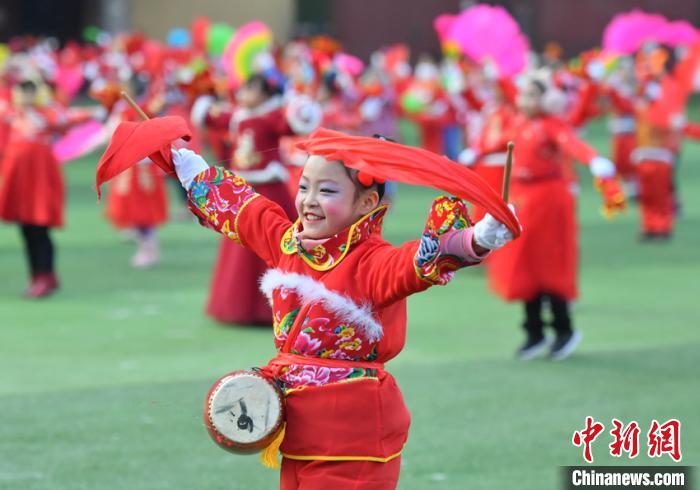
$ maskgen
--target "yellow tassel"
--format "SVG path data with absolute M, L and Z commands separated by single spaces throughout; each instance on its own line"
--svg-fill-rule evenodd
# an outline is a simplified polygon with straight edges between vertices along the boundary
M 261 464 L 270 469 L 278 469 L 280 466 L 278 458 L 279 449 L 284 438 L 285 432 L 285 426 L 283 425 L 276 436 L 268 446 L 263 449 L 260 455 L 260 460 Z

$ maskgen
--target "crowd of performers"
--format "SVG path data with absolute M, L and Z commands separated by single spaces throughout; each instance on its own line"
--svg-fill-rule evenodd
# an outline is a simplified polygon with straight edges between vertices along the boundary
M 516 356 L 527 361 L 549 350 L 551 360 L 564 360 L 582 340 L 572 321 L 569 305 L 577 296 L 578 254 L 576 208 L 578 190 L 576 164 L 587 166 L 608 217 L 624 209 L 629 197 L 639 204 L 641 241 L 658 243 L 670 240 L 680 207 L 675 182 L 682 138 L 700 136 L 700 127 L 684 118 L 688 97 L 696 88 L 700 48 L 669 49 L 661 45 L 644 45 L 632 56 L 610 59 L 592 50 L 573 63 L 563 63 L 552 49 L 517 76 L 503 77 L 489 64 L 449 55 L 439 61 L 422 55 L 412 67 L 407 47 L 399 44 L 376 51 L 366 64 L 326 37 L 295 41 L 255 57 L 252 71 L 234 85 L 220 59 L 198 46 L 172 47 L 132 33 L 88 44 L 69 43 L 60 48 L 47 40 L 19 39 L 12 42 L 0 77 L 0 219 L 20 227 L 31 278 L 26 297 L 44 298 L 59 288 L 50 229 L 64 226 L 65 193 L 61 165 L 112 140 L 97 169 L 98 183 L 109 180 L 104 217 L 117 229 L 130 233 L 137 245 L 131 266 L 150 269 L 160 261 L 157 231 L 169 219 L 166 170 L 179 179 L 178 195 L 204 225 L 224 235 L 214 265 L 206 313 L 223 324 L 272 325 L 278 355 L 260 371 L 282 382 L 286 399 L 286 428 L 275 441 L 283 453 L 282 488 L 347 488 L 395 488 L 410 418 L 397 385 L 383 364 L 402 350 L 406 331 L 406 296 L 449 282 L 458 269 L 484 262 L 491 289 L 504 300 L 523 303 L 525 339 Z M 392 181 L 433 186 L 458 197 L 440 196 L 432 203 L 422 235 L 397 247 L 381 239 L 381 226 L 392 197 Z M 613 150 L 608 159 L 584 141 L 587 122 L 607 115 Z M 499 198 L 508 142 L 514 143 L 510 208 Z M 419 149 L 386 140 L 405 141 L 407 123 L 418 129 Z M 134 126 L 143 116 L 119 95 L 128 91 L 151 121 Z M 97 102 L 78 107 L 85 94 Z M 366 411 L 356 408 L 359 399 L 368 403 Z M 462 198 L 479 204 L 468 209 Z
M 491 288 L 505 300 L 524 303 L 526 340 L 518 355 L 527 360 L 549 347 L 555 359 L 567 357 L 581 338 L 572 325 L 568 304 L 577 297 L 578 248 L 576 215 L 577 177 L 573 162 L 586 165 L 603 197 L 605 213 L 612 214 L 625 206 L 625 194 L 638 201 L 641 241 L 669 241 L 680 206 L 675 183 L 682 138 L 700 136 L 700 127 L 685 120 L 687 96 L 695 90 L 697 48 L 688 46 L 683 56 L 661 45 L 646 45 L 633 56 L 619 57 L 611 64 L 594 51 L 582 54 L 575 63 L 565 63 L 548 53 L 517 77 L 497 77 L 492 67 L 451 56 L 437 61 L 424 55 L 411 67 L 408 48 L 398 44 L 375 52 L 367 64 L 344 52 L 337 42 L 325 37 L 294 41 L 256 59 L 254 75 L 233 89 L 214 58 L 194 48 L 172 48 L 135 34 L 118 36 L 101 44 L 67 44 L 60 48 L 48 40 L 15 39 L 0 78 L 0 218 L 21 228 L 31 277 L 27 298 L 47 297 L 59 287 L 50 230 L 64 225 L 65 196 L 61 165 L 67 158 L 56 154 L 56 142 L 97 123 L 104 137 L 121 121 L 138 119 L 138 114 L 119 97 L 122 90 L 131 93 L 149 116 L 180 115 L 187 120 L 193 137 L 181 146 L 212 155 L 210 161 L 228 167 L 295 218 L 293 202 L 306 154 L 293 145 L 319 125 L 353 135 L 380 135 L 402 141 L 407 123 L 418 129 L 420 147 L 459 161 L 485 179 L 495 189 L 500 190 L 508 140 L 515 143 L 511 199 L 525 231 L 520 239 L 488 259 L 487 268 Z M 169 219 L 165 174 L 147 159 L 110 182 L 105 216 L 116 229 L 128 231 L 138 245 L 130 264 L 144 269 L 159 263 L 157 229 Z M 215 263 L 206 313 L 222 323 L 269 325 L 272 314 L 268 301 L 259 291 L 257 282 L 268 266 L 253 253 L 224 237 Z M 585 142 L 585 127 L 591 120 L 606 115 L 613 148 L 609 160 Z M 544 307 L 550 307 L 555 341 L 546 337 Z M 95 143 L 77 151 L 75 157 L 106 141 L 89 133 Z M 484 217 L 484 210 L 475 205 L 470 211 L 474 223 Z M 100 104 L 85 105 L 85 94 Z M 73 107 L 81 99 L 84 107 Z

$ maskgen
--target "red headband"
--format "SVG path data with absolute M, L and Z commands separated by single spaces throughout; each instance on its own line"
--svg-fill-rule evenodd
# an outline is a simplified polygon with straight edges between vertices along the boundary
M 312 155 L 322 156 L 328 160 L 340 160 L 348 167 L 358 170 L 358 180 L 365 185 L 370 185 L 374 182 L 380 183 L 390 180 L 413 185 L 429 186 L 457 196 L 482 207 L 499 221 L 505 224 L 516 237 L 520 235 L 520 227 L 517 220 L 506 204 L 484 179 L 469 169 L 424 149 L 405 146 L 394 142 L 368 137 L 350 136 L 340 132 L 319 128 L 310 135 L 308 139 L 297 142 L 296 147 Z

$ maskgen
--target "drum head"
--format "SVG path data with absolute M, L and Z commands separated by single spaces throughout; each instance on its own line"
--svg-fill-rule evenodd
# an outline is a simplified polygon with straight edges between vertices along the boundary
M 252 371 L 238 371 L 225 376 L 215 384 L 208 398 L 207 411 L 208 425 L 216 442 L 229 450 L 244 449 L 253 450 L 265 447 L 281 427 L 283 418 L 283 408 L 281 392 L 272 382 Z

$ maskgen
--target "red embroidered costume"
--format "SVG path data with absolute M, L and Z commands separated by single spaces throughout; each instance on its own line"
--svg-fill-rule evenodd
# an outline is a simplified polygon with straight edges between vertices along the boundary
M 61 132 L 91 117 L 90 113 L 78 110 L 70 111 L 57 106 L 42 107 L 32 105 L 23 107 L 7 108 L 0 115 L 0 119 L 6 126 L 7 138 L 0 162 L 0 220 L 17 223 L 21 229 L 31 277 L 31 284 L 24 295 L 30 298 L 46 297 L 60 287 L 54 265 L 54 247 L 50 235 L 50 228 L 64 226 L 65 189 L 61 169 L 51 147 L 52 139 Z
M 439 253 L 438 235 L 469 226 L 465 205 L 459 199 L 439 198 L 433 205 L 423 238 L 396 247 L 381 239 L 381 224 L 387 207 L 379 207 L 321 245 L 306 251 L 298 241 L 299 221 L 292 223 L 280 206 L 257 193 L 241 178 L 226 170 L 211 168 L 197 176 L 190 190 L 190 207 L 205 226 L 213 228 L 256 253 L 270 268 L 261 281 L 261 288 L 272 303 L 275 341 L 278 354 L 265 369 L 283 380 L 287 397 L 287 426 L 281 449 L 283 455 L 282 488 L 296 488 L 296 481 L 302 473 L 316 476 L 304 481 L 319 485 L 308 488 L 326 488 L 336 471 L 353 473 L 353 463 L 336 464 L 329 461 L 358 461 L 357 466 L 370 462 L 383 462 L 370 472 L 379 482 L 398 474 L 398 460 L 407 438 L 410 417 L 394 378 L 384 370 L 383 363 L 396 356 L 404 346 L 406 329 L 406 297 L 436 284 L 446 284 L 451 278 L 455 269 L 477 263 L 480 259 L 462 260 Z
M 8 137 L 0 172 L 2 179 L 0 183 L 0 218 L 5 221 L 52 227 L 61 227 L 64 223 L 64 184 L 60 167 L 51 149 L 51 141 L 57 132 L 67 128 L 76 121 L 83 121 L 85 117 L 68 119 L 67 112 L 61 112 L 51 108 L 27 108 L 20 110 L 12 109 L 1 116 L 8 124 Z
M 178 177 L 189 194 L 190 208 L 203 224 L 257 254 L 268 268 L 260 284 L 271 305 L 277 356 L 262 370 L 282 381 L 286 395 L 286 428 L 279 446 L 283 454 L 282 488 L 326 489 L 331 485 L 339 488 L 395 488 L 399 470 L 399 457 L 408 436 L 409 415 L 393 377 L 384 370 L 383 363 L 397 355 L 404 346 L 406 329 L 406 296 L 450 281 L 457 269 L 481 262 L 471 243 L 488 250 L 500 247 L 521 233 L 517 218 L 482 179 L 457 164 L 427 151 L 377 139 L 348 136 L 321 128 L 299 146 L 309 153 L 356 170 L 359 183 L 369 177 L 381 183 L 390 174 L 409 184 L 427 184 L 483 205 L 492 216 L 471 228 L 464 202 L 457 198 L 440 197 L 434 202 L 422 238 L 396 247 L 381 239 L 381 223 L 387 207 L 377 207 L 340 232 L 312 245 L 301 239 L 301 221 L 292 223 L 281 206 L 255 191 L 243 178 L 219 167 L 209 168 L 201 157 L 186 150 L 175 152 L 180 164 L 164 161 L 172 140 L 187 134 L 183 121 L 167 118 L 142 122 L 139 128 L 120 125 L 97 169 L 97 184 L 102 183 L 149 154 L 167 169 L 178 168 Z M 161 136 L 149 139 L 138 137 L 128 146 L 123 139 L 141 129 L 144 136 L 161 126 Z

